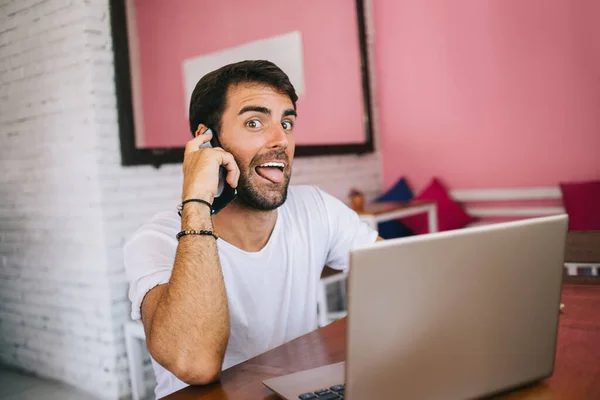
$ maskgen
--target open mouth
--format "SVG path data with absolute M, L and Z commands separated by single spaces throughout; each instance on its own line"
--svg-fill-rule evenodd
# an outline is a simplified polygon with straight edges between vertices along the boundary
M 284 179 L 284 169 L 286 165 L 284 162 L 271 161 L 261 164 L 255 168 L 255 170 L 259 176 L 272 183 L 282 183 Z

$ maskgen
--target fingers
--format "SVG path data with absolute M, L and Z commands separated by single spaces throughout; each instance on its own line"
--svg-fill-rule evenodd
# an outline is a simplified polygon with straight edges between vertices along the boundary
M 220 147 L 211 148 L 211 151 L 203 154 L 209 155 L 210 154 L 217 155 L 218 163 L 227 169 L 226 181 L 233 187 L 237 187 L 240 173 L 239 169 L 232 155 Z M 202 124 L 200 124 L 195 134 L 195 138 L 187 142 L 185 148 L 184 157 L 191 153 L 197 152 L 201 147 L 203 145 L 211 140 L 213 136 L 212 132 L 204 133 L 209 129 Z
M 208 128 L 203 124 L 199 124 L 195 133 L 194 132 L 194 137 L 197 137 L 198 135 L 202 134 L 208 130 Z
M 197 134 L 197 136 L 186 144 L 184 154 L 188 155 L 186 154 L 193 152 L 198 151 L 202 145 L 211 140 L 213 136 L 211 132 L 207 134 Z
M 221 157 L 221 163 L 227 170 L 227 175 L 226 180 L 230 185 L 231 187 L 236 188 L 238 184 L 239 176 L 240 172 L 236 162 L 235 161 L 233 156 L 229 153 L 223 151 Z

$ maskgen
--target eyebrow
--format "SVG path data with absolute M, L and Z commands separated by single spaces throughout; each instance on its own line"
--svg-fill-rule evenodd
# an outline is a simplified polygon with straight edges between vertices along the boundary
M 257 112 L 269 115 L 271 115 L 271 110 L 265 107 L 259 106 L 255 106 L 249 105 L 251 106 L 247 106 L 243 107 L 239 112 L 238 115 L 241 115 L 247 112 Z
M 284 111 L 283 116 L 283 117 L 288 116 L 292 116 L 297 117 L 297 113 L 296 110 L 292 109 L 288 109 Z
M 271 110 L 265 107 L 259 106 L 255 106 L 249 105 L 251 106 L 246 106 L 241 109 L 238 113 L 238 115 L 241 115 L 247 112 L 257 112 L 268 115 L 271 115 Z M 286 109 L 283 113 L 282 117 L 289 116 L 297 116 L 297 112 L 293 109 Z

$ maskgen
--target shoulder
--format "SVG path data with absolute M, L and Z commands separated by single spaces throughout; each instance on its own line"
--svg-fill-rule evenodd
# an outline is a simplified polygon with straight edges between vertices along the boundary
M 324 223 L 328 223 L 336 219 L 336 217 L 347 212 L 353 212 L 350 208 L 338 198 L 315 186 L 304 185 L 292 186 L 288 189 L 288 198 L 284 206 L 286 210 L 296 217 L 305 217 L 311 220 L 319 220 Z
M 299 185 L 295 186 L 290 186 L 288 190 L 288 197 L 285 204 L 285 207 L 293 211 L 309 210 L 312 214 L 316 210 L 325 208 L 327 199 L 326 199 L 329 195 L 318 187 L 310 185 Z
M 299 202 L 303 202 L 320 201 L 321 197 L 321 193 L 324 192 L 316 186 L 310 185 L 290 185 L 288 192 L 288 200 L 294 203 Z
M 155 214 L 148 220 L 140 226 L 126 242 L 124 248 L 125 252 L 134 248 L 143 248 L 155 245 L 157 241 L 170 243 L 176 246 L 176 235 L 181 225 L 180 218 L 176 211 L 163 211 Z
M 291 205 L 304 204 L 317 205 L 327 209 L 332 208 L 336 209 L 340 208 L 345 209 L 350 209 L 342 200 L 315 186 L 309 185 L 301 185 L 299 186 L 290 186 L 288 197 Z
M 177 211 L 173 211 L 157 213 L 139 227 L 127 241 L 123 250 L 125 271 L 129 284 L 129 296 L 132 306 L 131 316 L 135 321 L 141 318 L 140 310 L 143 299 L 147 292 L 157 285 L 169 282 L 178 242 L 175 236 L 180 223 Z

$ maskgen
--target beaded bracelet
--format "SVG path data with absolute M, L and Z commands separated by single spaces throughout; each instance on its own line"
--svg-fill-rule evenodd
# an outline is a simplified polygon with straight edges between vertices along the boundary
M 177 240 L 178 240 L 182 237 L 188 235 L 201 235 L 212 236 L 216 239 L 220 238 L 219 237 L 217 233 L 212 231 L 204 230 L 186 230 L 179 232 L 176 236 Z

